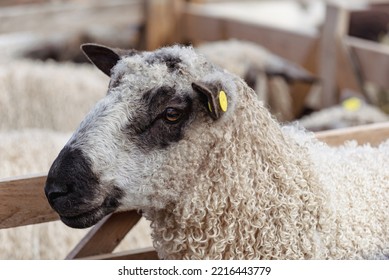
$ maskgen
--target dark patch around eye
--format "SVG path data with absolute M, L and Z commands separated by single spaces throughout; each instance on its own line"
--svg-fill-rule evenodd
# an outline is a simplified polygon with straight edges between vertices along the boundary
M 139 144 L 137 145 L 144 150 L 149 151 L 155 148 L 164 148 L 174 142 L 181 140 L 183 136 L 183 129 L 187 123 L 192 111 L 192 99 L 188 96 L 179 96 L 175 95 L 175 89 L 170 87 L 160 87 L 162 88 L 145 93 L 142 98 L 144 100 L 147 110 L 142 113 L 141 111 L 136 121 L 132 121 L 127 128 L 129 133 L 133 136 L 130 137 Z M 179 120 L 175 122 L 170 122 L 166 120 L 166 111 L 171 108 L 177 109 L 181 114 Z
M 169 100 L 175 95 L 176 91 L 174 88 L 167 86 L 162 86 L 152 95 L 149 101 L 148 105 L 150 113 L 155 112 L 161 107 L 165 107 Z

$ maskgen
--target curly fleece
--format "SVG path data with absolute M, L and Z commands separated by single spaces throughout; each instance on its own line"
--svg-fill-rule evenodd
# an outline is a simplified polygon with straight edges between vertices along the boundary
M 192 48 L 176 46 L 161 49 L 154 52 L 143 52 L 118 59 L 113 50 L 102 47 L 91 46 L 117 63 L 111 70 L 111 86 L 106 97 L 89 113 L 67 144 L 66 149 L 77 148 L 87 155 L 93 171 L 99 178 L 99 185 L 93 184 L 100 199 L 114 186 L 123 192 L 116 212 L 138 208 L 151 222 L 154 245 L 162 259 L 328 259 L 389 258 L 389 189 L 388 142 L 377 149 L 349 144 L 335 149 L 317 141 L 313 135 L 295 127 L 281 127 L 248 86 L 239 78 L 207 62 L 204 57 L 195 53 Z M 167 136 L 178 131 L 158 117 L 180 100 L 191 100 L 187 118 L 182 120 L 179 137 L 165 145 L 158 146 L 148 140 Z M 228 110 L 221 114 L 210 114 L 205 98 L 212 101 L 222 89 L 228 98 Z M 164 86 L 174 90 L 162 97 L 170 100 L 158 110 L 143 99 Z M 92 203 L 94 195 L 86 192 L 81 207 Z M 84 226 L 86 218 L 103 218 L 93 213 L 74 226 Z M 145 123 L 145 128 L 133 126 L 141 121 Z M 147 122 L 146 114 L 155 115 Z M 96 63 L 101 59 L 100 55 L 93 58 Z M 171 65 L 175 60 L 179 65 Z
M 209 121 L 189 131 L 184 139 L 167 151 L 170 155 L 161 169 L 152 179 L 156 189 L 155 200 L 175 201 L 162 209 L 144 209 L 144 215 L 152 221 L 154 244 L 161 258 L 168 259 L 380 259 L 389 258 L 389 167 L 387 162 L 389 143 L 384 144 L 377 149 L 366 146 L 357 148 L 352 143 L 335 149 L 317 141 L 313 135 L 292 127 L 283 128 L 276 122 L 250 89 L 242 81 L 235 79 L 239 95 L 234 113 L 228 119 L 215 122 Z

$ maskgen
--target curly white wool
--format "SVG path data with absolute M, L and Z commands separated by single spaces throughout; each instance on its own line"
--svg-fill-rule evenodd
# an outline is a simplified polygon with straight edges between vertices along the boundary
M 110 94 L 97 105 L 74 134 L 72 144 L 87 143 L 82 148 L 89 156 L 94 171 L 114 179 L 114 185 L 124 191 L 120 210 L 129 209 L 140 209 L 151 222 L 154 245 L 160 257 L 168 259 L 389 259 L 389 151 L 388 142 L 377 148 L 349 144 L 336 148 L 332 148 L 316 140 L 313 135 L 295 127 L 282 127 L 242 79 L 208 63 L 191 48 L 176 46 L 120 59 L 113 73 L 114 78 L 122 77 L 117 87 L 111 89 Z M 132 121 L 145 110 L 142 106 L 142 92 L 148 92 L 150 86 L 174 86 L 176 95 L 185 94 L 196 102 L 198 85 L 193 87 L 198 79 L 214 85 L 228 85 L 229 102 L 234 103 L 226 114 L 214 121 L 203 102 L 193 103 L 191 122 L 183 127 L 182 138 L 165 147 L 134 153 L 139 142 L 128 140 L 125 147 L 120 140 L 129 138 L 119 129 L 112 130 L 110 126 L 122 127 L 120 121 L 124 105 L 130 111 Z M 181 65 L 180 71 L 169 71 L 165 62 L 148 64 L 153 55 L 159 56 L 177 54 Z M 104 160 L 111 159 L 113 155 L 121 159 L 107 169 Z M 145 167 L 142 174 L 124 161 Z M 120 142 L 106 150 L 106 140 Z M 104 139 L 94 131 L 104 129 Z M 101 117 L 103 108 L 109 112 Z M 101 184 L 102 189 L 109 184 Z M 118 174 L 117 169 L 125 170 Z

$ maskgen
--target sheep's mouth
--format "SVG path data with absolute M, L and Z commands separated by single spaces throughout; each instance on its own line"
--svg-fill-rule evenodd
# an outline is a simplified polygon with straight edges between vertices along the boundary
M 108 197 L 104 200 L 103 204 L 97 207 L 87 211 L 74 215 L 63 215 L 59 214 L 61 221 L 70 227 L 75 228 L 87 228 L 92 226 L 99 222 L 102 219 L 109 214 L 114 212 L 118 208 L 119 204 L 117 199 Z
M 109 214 L 115 210 L 113 210 L 108 212 L 104 211 L 100 211 L 102 210 L 99 208 L 89 211 L 85 213 L 74 216 L 61 216 L 60 214 L 61 221 L 67 225 L 68 226 L 74 228 L 86 228 L 90 227 L 94 225 L 98 222 L 105 216 Z

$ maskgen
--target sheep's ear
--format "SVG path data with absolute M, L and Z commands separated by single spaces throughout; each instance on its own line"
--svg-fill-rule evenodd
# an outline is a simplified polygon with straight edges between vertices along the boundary
M 211 117 L 216 120 L 220 118 L 228 109 L 228 98 L 226 93 L 220 84 L 212 84 L 200 82 L 193 82 L 192 87 L 196 92 L 200 94 L 201 99 L 204 100 L 204 103 Z
M 104 73 L 109 76 L 111 76 L 111 70 L 117 63 L 121 59 L 121 55 L 119 50 L 114 49 L 100 45 L 94 44 L 84 44 L 80 47 L 84 53 L 93 64 Z

